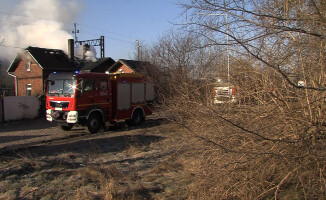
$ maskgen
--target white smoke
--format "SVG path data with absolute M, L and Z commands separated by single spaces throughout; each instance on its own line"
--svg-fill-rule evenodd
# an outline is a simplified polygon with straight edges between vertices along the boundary
M 94 47 L 93 46 L 94 50 L 95 51 L 86 51 L 85 56 L 86 58 L 84 59 L 94 62 L 97 60 L 96 57 L 96 52 Z
M 81 45 L 77 47 L 76 47 L 74 52 L 75 56 L 81 59 L 86 59 L 84 60 L 95 62 L 97 60 L 96 55 L 96 50 L 94 46 L 90 45 L 88 50 L 84 53 L 84 49 L 82 45 Z
M 11 61 L 21 49 L 30 46 L 45 48 L 63 49 L 67 53 L 67 40 L 72 38 L 71 30 L 73 25 L 72 22 L 75 21 L 77 16 L 82 10 L 81 4 L 77 2 L 79 0 L 72 0 L 68 1 L 64 0 L 20 0 L 11 10 L 5 11 L 9 14 L 0 14 L 0 36 L 1 34 L 0 43 L 3 40 L 2 46 L 0 46 L 0 58 L 9 60 Z M 17 3 L 14 0 L 13 3 Z M 12 48 L 14 47 L 20 47 L 18 48 Z

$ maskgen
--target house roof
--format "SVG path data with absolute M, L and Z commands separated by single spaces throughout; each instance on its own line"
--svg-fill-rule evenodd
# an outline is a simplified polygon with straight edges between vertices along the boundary
M 81 63 L 80 67 L 81 71 L 90 72 L 103 72 L 103 73 L 109 69 L 115 62 L 112 58 L 108 57 L 103 57 L 105 58 L 100 58 L 95 61 L 96 62 L 90 61 L 88 61 Z
M 119 59 L 116 63 L 111 66 L 108 70 L 111 73 L 115 72 L 123 65 L 125 65 L 134 71 L 138 73 L 140 73 L 144 71 L 149 65 L 150 67 L 150 63 L 148 62 L 139 61 L 131 60 Z
M 74 62 L 70 60 L 66 54 L 61 50 L 57 49 L 50 49 L 35 47 L 31 47 L 31 46 L 27 48 L 26 47 L 25 52 L 29 53 L 33 59 L 37 62 L 42 69 L 51 69 L 56 70 L 69 71 L 76 70 L 77 68 L 77 63 Z M 7 71 L 10 72 L 14 72 L 18 66 L 20 61 L 26 56 L 24 56 L 23 52 L 22 52 L 18 54 L 17 55 L 9 67 Z

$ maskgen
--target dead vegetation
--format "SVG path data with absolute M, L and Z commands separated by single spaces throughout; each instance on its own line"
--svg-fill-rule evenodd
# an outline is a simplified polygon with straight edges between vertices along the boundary
M 184 6 L 187 11 L 189 23 L 187 28 L 188 34 L 170 33 L 161 39 L 149 52 L 146 59 L 160 69 L 152 73 L 157 87 L 160 111 L 169 119 L 170 123 L 155 127 L 131 130 L 132 134 L 127 137 L 110 138 L 106 140 L 93 138 L 89 144 L 84 142 L 65 145 L 66 154 L 53 154 L 49 156 L 35 156 L 33 152 L 29 155 L 7 159 L 1 163 L 0 188 L 1 198 L 23 198 L 30 199 L 43 197 L 61 199 L 211 199 L 239 200 L 252 199 L 326 199 L 326 181 L 325 172 L 326 164 L 325 145 L 326 124 L 325 109 L 326 86 L 325 69 L 325 20 L 326 4 L 321 0 L 298 1 L 266 0 L 262 1 L 250 0 L 232 0 L 222 1 L 196 0 Z M 212 104 L 210 91 L 212 76 L 225 76 L 227 67 L 224 37 L 211 38 L 212 32 L 216 34 L 229 34 L 231 49 L 231 80 L 238 90 L 238 103 L 232 104 L 227 102 L 217 105 Z M 228 14 L 228 22 L 219 15 L 197 15 L 203 12 L 212 13 Z M 73 146 L 77 149 L 71 153 L 68 147 Z M 144 135 L 160 136 L 148 139 Z
M 187 130 L 184 135 L 195 139 L 187 141 L 188 145 L 195 147 L 202 146 L 204 151 L 198 151 L 200 159 L 193 165 L 184 168 L 192 172 L 194 180 L 187 188 L 187 198 L 192 199 L 326 199 L 325 176 L 326 158 L 324 153 L 326 128 L 325 115 L 325 26 L 326 3 L 320 0 L 299 1 L 267 0 L 262 1 L 250 0 L 232 0 L 222 1 L 196 0 L 182 4 L 187 16 L 186 33 L 180 35 L 173 33 L 162 38 L 154 48 L 148 59 L 160 66 L 168 78 L 166 82 L 157 80 L 165 83 L 161 90 L 164 94 L 161 101 L 166 112 L 174 113 L 169 118 Z M 227 102 L 214 106 L 209 98 L 209 90 L 212 77 L 225 77 L 228 66 L 231 70 L 230 77 L 231 84 L 237 86 L 238 102 L 233 104 Z M 231 56 L 230 67 L 226 61 L 227 56 Z M 230 48 L 231 53 L 226 56 L 226 47 Z
M 241 88 L 243 100 L 235 104 L 226 103 L 219 105 L 208 104 L 195 97 L 193 85 L 177 84 L 184 93 L 175 95 L 165 101 L 166 109 L 176 114 L 171 119 L 185 129 L 184 136 L 193 137 L 193 140 L 187 140 L 188 145 L 195 147 L 201 146 L 203 150 L 196 153 L 200 159 L 194 160 L 195 164 L 191 165 L 184 164 L 185 171 L 190 171 L 193 176 L 192 182 L 187 188 L 187 198 L 192 199 L 325 199 L 325 169 L 326 163 L 324 150 L 325 146 L 325 136 L 324 105 L 323 92 L 310 91 L 309 96 L 304 89 L 284 89 L 282 81 L 280 85 L 273 85 L 273 91 L 263 89 L 268 86 L 263 82 L 270 83 L 265 72 L 255 72 L 261 74 L 255 81 L 263 83 L 252 88 Z M 306 102 L 312 99 L 311 103 Z
M 300 95 L 294 96 L 297 100 L 288 100 L 284 93 L 276 92 L 272 97 L 269 91 L 258 94 L 247 89 L 248 101 L 240 101 L 236 104 L 213 105 L 199 97 L 197 85 L 181 83 L 172 88 L 182 91 L 172 96 L 166 96 L 161 107 L 161 115 L 168 116 L 169 123 L 159 123 L 155 126 L 145 126 L 127 131 L 122 130 L 100 134 L 85 138 L 73 138 L 60 144 L 56 143 L 23 150 L 7 155 L 1 155 L 0 174 L 0 199 L 143 199 L 323 199 L 325 195 L 325 152 L 324 124 L 318 126 L 302 116 L 306 107 L 302 107 Z M 281 92 L 282 87 L 273 87 Z M 255 90 L 262 91 L 259 85 Z
M 190 162 L 194 157 L 196 149 L 180 142 L 183 129 L 178 128 L 174 123 L 158 122 L 156 126 L 151 125 L 126 131 L 120 129 L 118 132 L 107 132 L 89 137 L 72 138 L 65 141 L 60 141 L 7 153 L 1 155 L 0 172 L 0 199 L 161 199 L 168 198 L 173 199 L 186 198 L 185 188 L 191 183 L 190 175 L 184 169 L 185 161 Z

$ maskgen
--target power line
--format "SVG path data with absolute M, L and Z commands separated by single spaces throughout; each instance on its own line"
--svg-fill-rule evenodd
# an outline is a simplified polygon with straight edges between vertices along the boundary
M 133 36 L 120 33 L 109 31 L 108 30 L 99 28 L 86 25 L 78 23 L 77 23 L 78 25 L 93 29 L 96 29 L 104 32 L 113 34 L 129 38 L 134 39 L 135 37 Z
M 133 44 L 133 42 L 117 38 L 107 35 L 104 34 L 105 37 L 109 39 L 125 43 Z M 98 36 L 99 34 L 83 30 L 84 29 L 79 30 L 83 33 L 84 33 L 94 36 Z

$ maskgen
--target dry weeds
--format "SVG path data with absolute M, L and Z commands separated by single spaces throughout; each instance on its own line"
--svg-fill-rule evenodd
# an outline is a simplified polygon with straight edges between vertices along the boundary
M 325 199 L 325 147 L 323 126 L 310 126 L 308 120 L 302 117 L 302 107 L 297 104 L 283 104 L 281 108 L 279 104 L 265 104 L 263 100 L 258 104 L 227 104 L 216 106 L 208 106 L 193 98 L 186 101 L 184 97 L 174 96 L 170 105 L 167 100 L 164 112 L 168 113 L 169 122 L 123 131 L 102 133 L 88 138 L 75 138 L 62 144 L 51 144 L 19 151 L 11 155 L 3 155 L 0 167 L 0 199 L 190 199 L 223 199 L 227 200 L 254 199 Z
M 171 199 L 186 198 L 185 187 L 189 183 L 187 174 L 184 170 L 184 153 L 194 150 L 180 142 L 182 129 L 172 123 L 165 123 L 152 126 L 126 131 L 103 133 L 93 137 L 69 140 L 32 148 L 28 148 L 1 156 L 0 173 L 0 199 Z
M 185 129 L 183 138 L 189 137 L 193 140 L 187 140 L 188 144 L 202 150 L 195 153 L 198 158 L 193 165 L 185 165 L 188 160 L 183 162 L 185 169 L 193 175 L 192 183 L 187 186 L 187 198 L 192 199 L 324 199 L 326 194 L 324 173 L 326 165 L 325 154 L 323 150 L 325 146 L 325 124 L 323 92 L 313 91 L 308 94 L 301 90 L 293 90 L 275 87 L 273 91 L 263 91 L 264 85 L 254 87 L 252 92 L 247 88 L 243 88 L 242 99 L 236 104 L 227 103 L 219 105 L 206 104 L 194 92 L 193 85 L 177 84 L 173 89 L 177 90 L 181 94 L 167 98 L 165 102 L 166 108 L 176 114 L 170 118 Z

